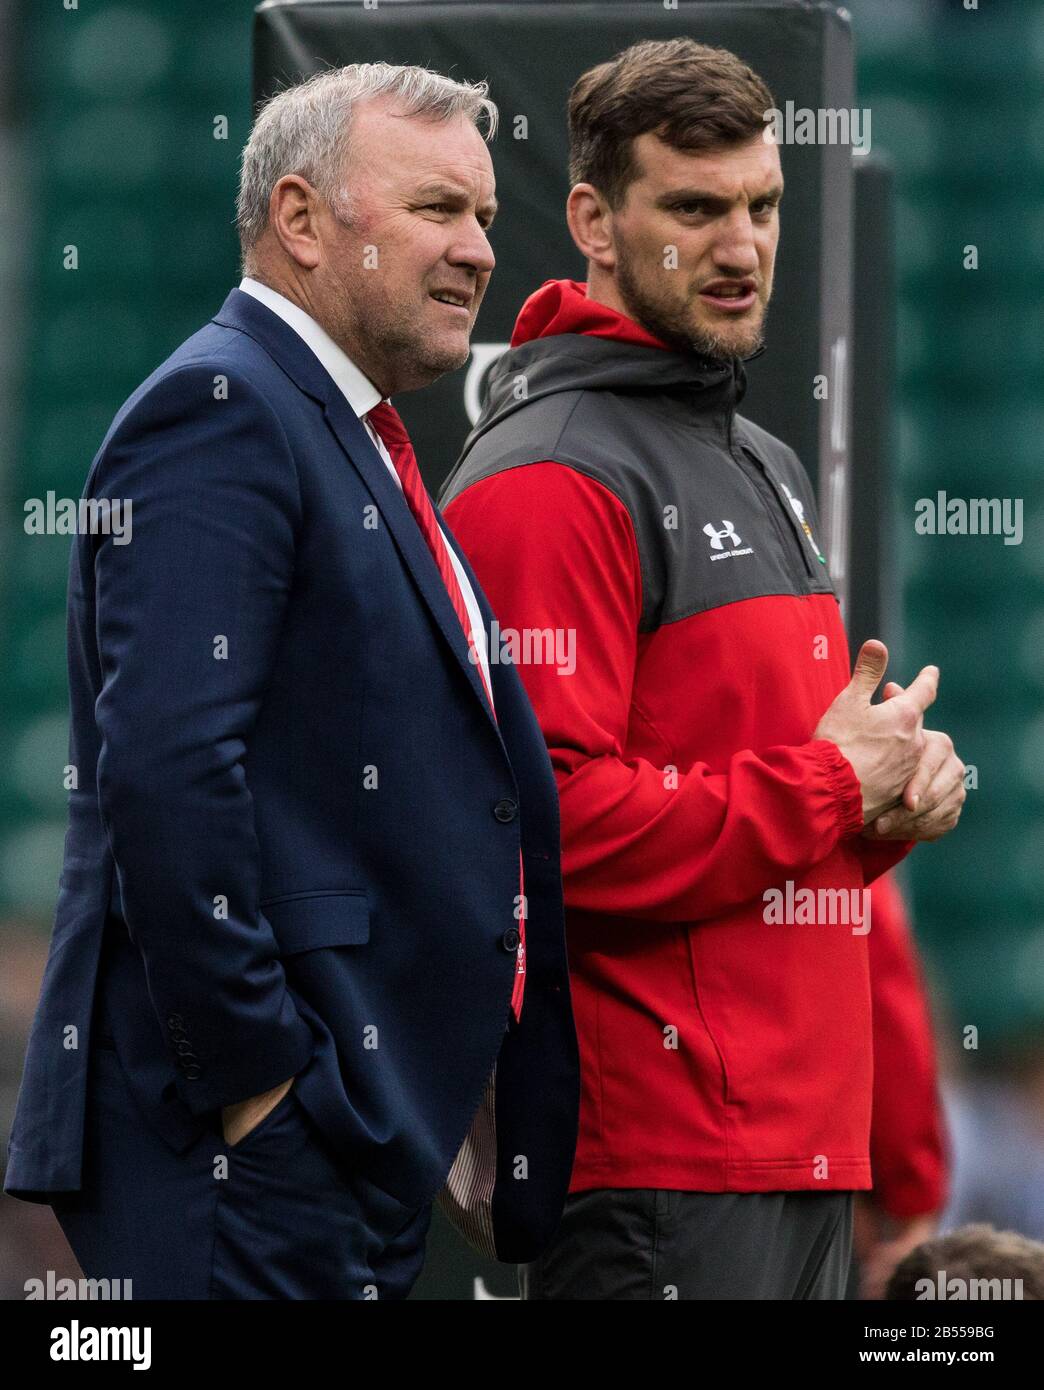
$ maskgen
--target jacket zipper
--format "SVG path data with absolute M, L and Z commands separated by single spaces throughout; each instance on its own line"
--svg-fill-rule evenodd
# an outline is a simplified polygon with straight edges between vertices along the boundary
M 770 515 L 778 536 L 784 556 L 793 561 L 795 544 L 800 552 L 804 578 L 811 579 L 815 577 L 816 572 L 811 563 L 803 535 L 799 541 L 796 531 L 797 518 L 789 502 L 783 496 L 760 459 L 743 444 L 737 449 L 733 443 L 733 412 L 730 411 L 726 423 L 726 437 L 729 453 Z M 779 517 L 779 509 L 785 509 L 793 523 L 787 533 Z M 797 581 L 803 576 L 794 573 L 791 562 L 792 577 Z
M 740 446 L 742 452 L 759 470 L 777 506 L 773 508 L 773 514 L 782 535 L 783 529 L 778 517 L 777 508 L 786 515 L 789 526 L 789 539 L 783 542 L 791 552 L 796 544 L 800 553 L 804 572 L 811 579 L 815 573 L 808 551 L 804 534 L 799 534 L 797 517 L 787 497 L 783 495 L 779 486 L 763 462 L 745 446 Z

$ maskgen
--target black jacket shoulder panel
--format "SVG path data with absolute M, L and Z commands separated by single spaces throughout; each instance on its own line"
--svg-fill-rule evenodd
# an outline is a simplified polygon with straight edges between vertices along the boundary
M 626 509 L 633 525 L 642 580 L 641 633 L 751 597 L 833 592 L 818 546 L 819 525 L 812 485 L 794 451 L 761 427 L 734 412 L 743 379 L 738 369 L 699 367 L 664 353 L 662 380 L 655 375 L 656 352 L 624 348 L 614 363 L 612 343 L 551 340 L 510 351 L 501 362 L 487 404 L 439 498 L 443 506 L 472 484 L 509 469 L 549 460 L 570 467 L 604 485 Z
M 444 484 L 438 502 L 443 508 L 470 485 L 513 468 L 544 461 L 556 462 L 588 476 L 611 492 L 629 513 L 634 532 L 642 581 L 641 632 L 656 628 L 666 586 L 666 558 L 656 541 L 663 524 L 662 482 L 651 462 L 648 442 L 642 438 L 649 428 L 633 401 L 623 403 L 615 393 L 596 391 L 572 391 L 544 397 L 500 420 L 475 440 Z

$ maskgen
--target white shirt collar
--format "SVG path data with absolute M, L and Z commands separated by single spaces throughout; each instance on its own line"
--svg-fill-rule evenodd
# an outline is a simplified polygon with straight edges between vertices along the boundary
M 310 315 L 283 295 L 251 277 L 244 277 L 239 284 L 239 289 L 257 299 L 288 324 L 305 342 L 332 378 L 357 416 L 362 418 L 381 401 L 382 397 L 374 385 L 338 345 Z

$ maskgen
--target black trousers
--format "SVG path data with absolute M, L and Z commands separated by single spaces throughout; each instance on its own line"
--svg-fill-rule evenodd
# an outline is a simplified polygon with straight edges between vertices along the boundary
M 708 1193 L 646 1189 L 598 1189 L 569 1196 L 555 1242 L 539 1260 L 518 1267 L 522 1299 L 545 1300 L 843 1300 L 850 1262 L 853 1201 L 851 1192 Z
M 388 1194 L 346 1170 L 291 1090 L 249 1134 L 231 1147 L 224 1142 L 219 1111 L 207 1131 L 185 1153 L 174 1154 L 137 1110 L 115 1050 L 94 1044 L 91 1049 L 82 1190 L 57 1196 L 51 1205 L 86 1277 L 131 1282 L 123 1297 L 172 1300 L 404 1300 L 421 1271 L 431 1208 L 406 1209 Z

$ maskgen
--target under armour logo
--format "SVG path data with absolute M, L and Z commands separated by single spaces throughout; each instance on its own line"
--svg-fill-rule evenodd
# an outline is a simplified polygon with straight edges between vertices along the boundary
M 723 529 L 719 531 L 714 528 L 712 524 L 708 523 L 703 528 L 704 533 L 710 538 L 711 549 L 719 551 L 724 550 L 724 542 L 727 538 L 733 547 L 741 545 L 741 539 L 734 529 L 731 521 L 723 519 Z

